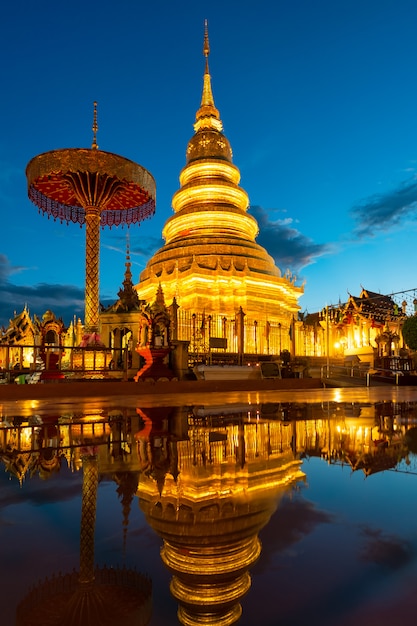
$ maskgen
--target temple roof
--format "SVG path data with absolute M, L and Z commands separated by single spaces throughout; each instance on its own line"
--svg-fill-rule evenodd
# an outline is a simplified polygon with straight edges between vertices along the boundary
M 129 244 L 127 244 L 126 260 L 125 267 L 126 267 L 124 277 L 123 285 L 118 292 L 119 299 L 114 303 L 105 309 L 104 312 L 124 312 L 139 311 L 141 304 L 137 292 L 134 287 L 132 279 Z
M 397 317 L 402 315 L 402 311 L 391 297 L 389 296 L 374 292 L 362 288 L 361 293 L 359 297 L 350 295 L 349 299 L 345 306 L 345 310 L 351 309 L 368 318 L 372 318 L 378 321 L 383 321 L 389 316 Z
M 26 339 L 31 338 L 32 340 L 35 333 L 38 329 L 36 324 L 37 320 L 36 318 L 34 323 L 31 318 L 29 312 L 26 306 L 25 306 L 21 313 L 17 314 L 10 322 L 9 326 L 1 337 L 1 343 L 18 344 Z

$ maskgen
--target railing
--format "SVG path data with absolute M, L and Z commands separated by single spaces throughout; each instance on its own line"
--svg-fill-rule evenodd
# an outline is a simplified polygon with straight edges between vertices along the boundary
M 321 373 L 321 378 L 330 378 L 331 375 L 340 377 L 359 378 L 365 378 L 369 368 L 364 369 L 357 366 L 350 366 L 335 365 L 329 364 L 331 365 L 322 365 L 320 369 Z
M 22 379 L 34 377 L 43 373 L 49 374 L 60 373 L 69 379 L 91 372 L 100 373 L 112 378 L 127 377 L 129 371 L 132 367 L 132 352 L 126 348 L 105 348 L 49 346 L 42 348 L 35 346 L 0 345 L 0 383 L 25 382 L 36 382 Z M 137 371 L 139 364 L 139 355 L 134 355 L 136 361 L 133 368 Z
M 338 378 L 358 378 L 363 379 L 364 383 L 367 387 L 371 386 L 372 376 L 378 376 L 387 379 L 381 382 L 391 383 L 396 385 L 400 385 L 400 379 L 404 376 L 404 372 L 397 370 L 379 368 L 370 370 L 368 365 L 364 366 L 358 365 L 341 366 L 329 365 L 331 366 L 321 365 L 321 378 L 325 380 L 333 377 Z
M 370 386 L 371 376 L 374 375 L 379 375 L 383 377 L 385 372 L 387 374 L 386 378 L 389 379 L 387 382 L 391 382 L 394 378 L 395 382 L 395 385 L 399 385 L 400 378 L 404 376 L 404 373 L 400 371 L 396 371 L 388 369 L 381 369 L 377 368 L 379 369 L 373 372 L 368 371 L 366 375 L 366 382 L 367 386 Z

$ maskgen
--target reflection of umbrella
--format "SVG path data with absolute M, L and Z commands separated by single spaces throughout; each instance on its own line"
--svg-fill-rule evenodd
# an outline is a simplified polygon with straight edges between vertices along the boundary
M 110 626 L 116 624 L 120 626 L 127 625 L 144 626 L 149 623 L 151 615 L 151 580 L 135 571 L 124 568 L 94 568 L 94 536 L 96 513 L 96 502 L 98 479 L 98 467 L 97 458 L 92 447 L 85 450 L 83 457 L 83 477 L 82 510 L 80 542 L 80 571 L 64 575 L 60 574 L 44 581 L 30 592 L 17 608 L 16 626 Z

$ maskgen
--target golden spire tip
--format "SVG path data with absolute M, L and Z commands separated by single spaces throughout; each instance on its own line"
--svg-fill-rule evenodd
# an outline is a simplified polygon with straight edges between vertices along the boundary
M 206 18 L 205 22 L 204 37 L 204 42 L 203 53 L 206 58 L 209 56 L 210 52 L 209 42 L 208 33 L 208 21 Z

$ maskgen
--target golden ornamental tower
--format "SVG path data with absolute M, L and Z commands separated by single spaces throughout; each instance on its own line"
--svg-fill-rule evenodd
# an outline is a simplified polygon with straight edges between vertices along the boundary
M 187 145 L 186 164 L 180 174 L 180 188 L 172 198 L 173 216 L 167 220 L 162 233 L 165 243 L 148 262 L 137 286 L 139 298 L 152 303 L 158 288 L 161 284 L 167 303 L 175 298 L 181 310 L 208 315 L 235 316 L 241 307 L 247 319 L 277 325 L 288 330 L 299 308 L 297 300 L 303 293 L 303 287 L 296 287 L 293 277 L 282 276 L 272 257 L 255 240 L 258 233 L 258 222 L 248 213 L 249 201 L 247 193 L 239 185 L 241 172 L 233 163 L 230 143 L 224 134 L 219 112 L 214 104 L 208 60 L 210 48 L 206 21 L 204 41 L 205 70 L 202 97 L 194 125 L 195 133 Z

